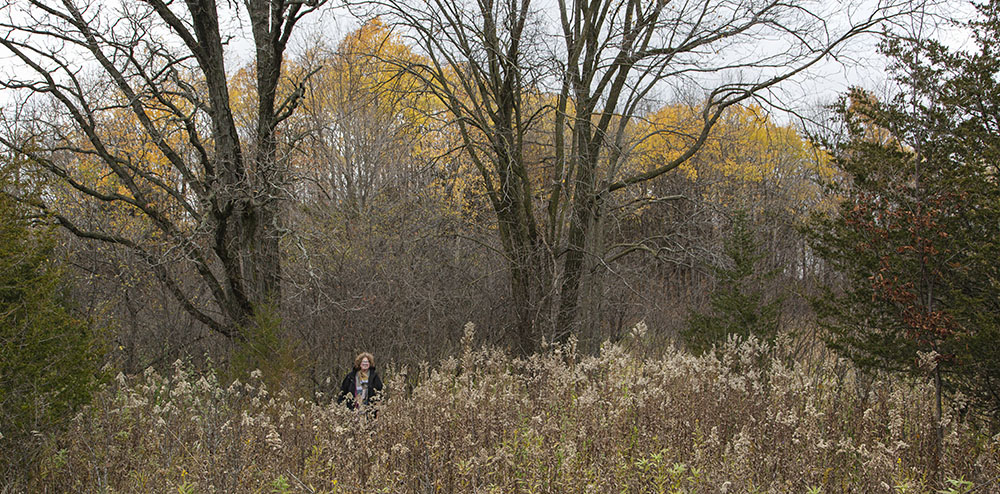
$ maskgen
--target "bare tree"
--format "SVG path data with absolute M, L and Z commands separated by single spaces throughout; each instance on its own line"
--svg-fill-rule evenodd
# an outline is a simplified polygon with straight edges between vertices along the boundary
M 513 305 L 519 320 L 515 341 L 522 351 L 530 351 L 542 334 L 563 339 L 576 327 L 582 280 L 603 258 L 602 219 L 609 194 L 637 186 L 676 168 L 697 152 L 727 108 L 767 97 L 771 91 L 842 49 L 850 39 L 882 29 L 918 8 L 920 2 L 893 0 L 872 3 L 753 0 L 702 0 L 683 2 L 627 0 L 559 1 L 544 5 L 526 0 L 374 0 L 357 6 L 392 23 L 419 48 L 426 61 L 399 64 L 424 79 L 430 91 L 452 112 L 464 138 L 466 151 L 479 169 L 497 219 L 499 238 L 508 259 Z M 633 175 L 622 171 L 631 146 L 649 136 L 631 133 L 634 120 L 648 110 L 654 98 L 670 90 L 689 91 L 693 89 L 699 98 L 698 125 L 685 131 L 686 138 L 673 159 Z M 545 132 L 549 152 L 543 160 L 529 160 L 528 144 Z M 555 11 L 551 22 L 541 11 Z M 666 128 L 651 131 L 670 133 L 678 130 Z M 540 185 L 531 177 L 545 175 Z
M 392 52 L 405 56 L 409 48 L 385 38 L 390 32 L 374 20 L 346 36 L 334 51 L 320 44 L 309 50 L 303 61 L 307 66 L 323 67 L 307 83 L 306 97 L 293 125 L 301 128 L 300 133 L 304 138 L 298 149 L 303 157 L 299 171 L 308 185 L 308 196 L 327 210 L 354 215 L 365 215 L 379 197 L 410 184 L 425 167 L 413 153 L 421 137 L 422 126 L 411 109 L 418 104 L 414 89 L 415 81 L 396 77 L 392 66 L 380 63 L 371 53 Z
M 251 0 L 230 4 L 231 11 L 220 9 L 215 0 L 104 2 L 97 0 L 26 1 L 0 5 L 0 45 L 18 64 L 18 71 L 0 80 L 19 113 L 5 112 L 6 131 L 0 138 L 1 144 L 26 156 L 65 186 L 34 205 L 52 214 L 62 226 L 80 237 L 114 244 L 136 253 L 189 314 L 226 338 L 243 339 L 242 330 L 259 306 L 279 299 L 282 274 L 279 247 L 288 173 L 277 139 L 279 126 L 296 108 L 304 92 L 300 83 L 282 92 L 282 63 L 286 47 L 298 21 L 319 7 L 323 0 Z M 255 93 L 233 102 L 224 51 L 236 37 L 237 20 L 249 19 L 255 65 Z M 250 102 L 252 128 L 240 128 L 237 123 L 238 103 Z M 197 272 L 196 285 L 181 282 L 179 272 Z M 51 104 L 55 112 L 38 109 Z M 76 201 L 87 208 L 71 207 Z
M 529 132 L 545 113 L 545 108 L 528 99 L 541 82 L 543 59 L 532 55 L 541 55 L 539 40 L 532 32 L 530 0 L 483 1 L 474 5 L 448 0 L 434 0 L 413 3 L 389 0 L 360 3 L 358 7 L 385 14 L 407 28 L 402 33 L 426 59 L 398 61 L 399 66 L 419 78 L 450 112 L 462 138 L 464 149 L 478 171 L 497 220 L 499 238 L 508 263 L 512 302 L 509 309 L 517 314 L 513 341 L 524 353 L 530 353 L 537 338 L 535 323 L 550 297 L 553 263 L 534 209 L 533 192 L 526 149 Z

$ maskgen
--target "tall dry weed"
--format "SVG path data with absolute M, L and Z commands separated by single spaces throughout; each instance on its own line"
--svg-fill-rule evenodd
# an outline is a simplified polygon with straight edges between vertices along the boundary
M 255 373 L 249 382 L 224 385 L 212 374 L 195 374 L 179 361 L 170 377 L 150 371 L 138 376 L 121 376 L 99 393 L 95 403 L 77 416 L 68 432 L 50 439 L 50 450 L 34 472 L 32 485 L 17 487 L 37 492 L 394 492 L 411 493 L 464 492 L 500 493 L 807 492 L 931 492 L 952 486 L 935 481 L 931 473 L 933 446 L 932 387 L 926 383 L 886 379 L 867 382 L 855 378 L 842 361 L 787 363 L 780 350 L 757 341 L 729 341 L 723 348 L 699 357 L 671 348 L 658 355 L 642 345 L 640 327 L 633 339 L 622 344 L 605 344 L 597 355 L 579 355 L 574 344 L 552 345 L 528 359 L 515 359 L 496 349 L 465 346 L 464 354 L 410 371 L 388 368 L 387 392 L 375 415 L 293 398 L 267 387 Z M 980 433 L 957 413 L 947 413 L 941 478 L 966 480 L 980 492 L 1000 491 L 1000 438 Z

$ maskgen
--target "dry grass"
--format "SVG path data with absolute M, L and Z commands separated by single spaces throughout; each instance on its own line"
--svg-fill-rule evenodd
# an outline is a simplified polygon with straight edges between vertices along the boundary
M 375 419 L 333 405 L 321 406 L 267 389 L 259 378 L 223 387 L 213 375 L 193 375 L 180 363 L 172 376 L 121 376 L 74 420 L 71 430 L 53 439 L 27 490 L 35 492 L 497 492 L 616 492 L 824 492 L 934 492 L 949 485 L 932 480 L 932 389 L 924 384 L 885 380 L 862 385 L 838 362 L 786 365 L 775 350 L 753 341 L 698 358 L 677 350 L 646 358 L 640 327 L 629 344 L 605 346 L 598 356 L 579 356 L 572 345 L 553 347 L 527 360 L 515 360 L 496 350 L 467 348 L 461 357 L 415 370 L 407 381 L 415 384 L 408 391 L 403 369 L 388 369 L 387 395 Z M 998 438 L 983 435 L 949 413 L 945 420 L 946 436 L 940 478 L 969 480 L 978 492 L 997 492 L 1000 469 Z

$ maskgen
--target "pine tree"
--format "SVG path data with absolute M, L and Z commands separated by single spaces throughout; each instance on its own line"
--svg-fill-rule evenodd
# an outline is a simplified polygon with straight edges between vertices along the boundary
M 712 267 L 717 287 L 710 295 L 711 314 L 693 313 L 688 317 L 688 327 L 681 333 L 685 343 L 691 351 L 700 354 L 723 342 L 733 334 L 744 339 L 752 334 L 759 338 L 772 341 L 778 330 L 782 297 L 775 297 L 766 304 L 762 284 L 776 275 L 776 271 L 760 272 L 760 261 L 764 258 L 745 212 L 738 210 L 732 221 L 732 230 L 724 241 L 723 254 L 728 262 Z

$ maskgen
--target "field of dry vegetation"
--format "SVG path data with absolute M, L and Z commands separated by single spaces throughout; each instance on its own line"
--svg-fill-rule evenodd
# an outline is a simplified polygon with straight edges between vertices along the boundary
M 197 375 L 179 361 L 170 377 L 151 371 L 135 376 L 119 376 L 101 391 L 92 405 L 77 415 L 68 430 L 47 443 L 29 492 L 319 492 L 490 492 L 501 493 L 668 492 L 893 493 L 946 492 L 996 492 L 1000 470 L 1000 436 L 988 437 L 952 408 L 945 416 L 943 452 L 935 475 L 932 386 L 915 381 L 860 379 L 844 362 L 787 363 L 780 343 L 774 348 L 753 340 L 698 357 L 675 349 L 656 353 L 644 343 L 644 327 L 640 324 L 625 342 L 605 345 L 597 356 L 578 355 L 573 344 L 552 346 L 528 359 L 514 359 L 497 350 L 472 348 L 470 324 L 462 356 L 416 369 L 386 367 L 387 393 L 375 416 L 355 413 L 321 398 L 319 403 L 267 387 L 257 371 L 248 382 L 221 383 L 215 374 Z

